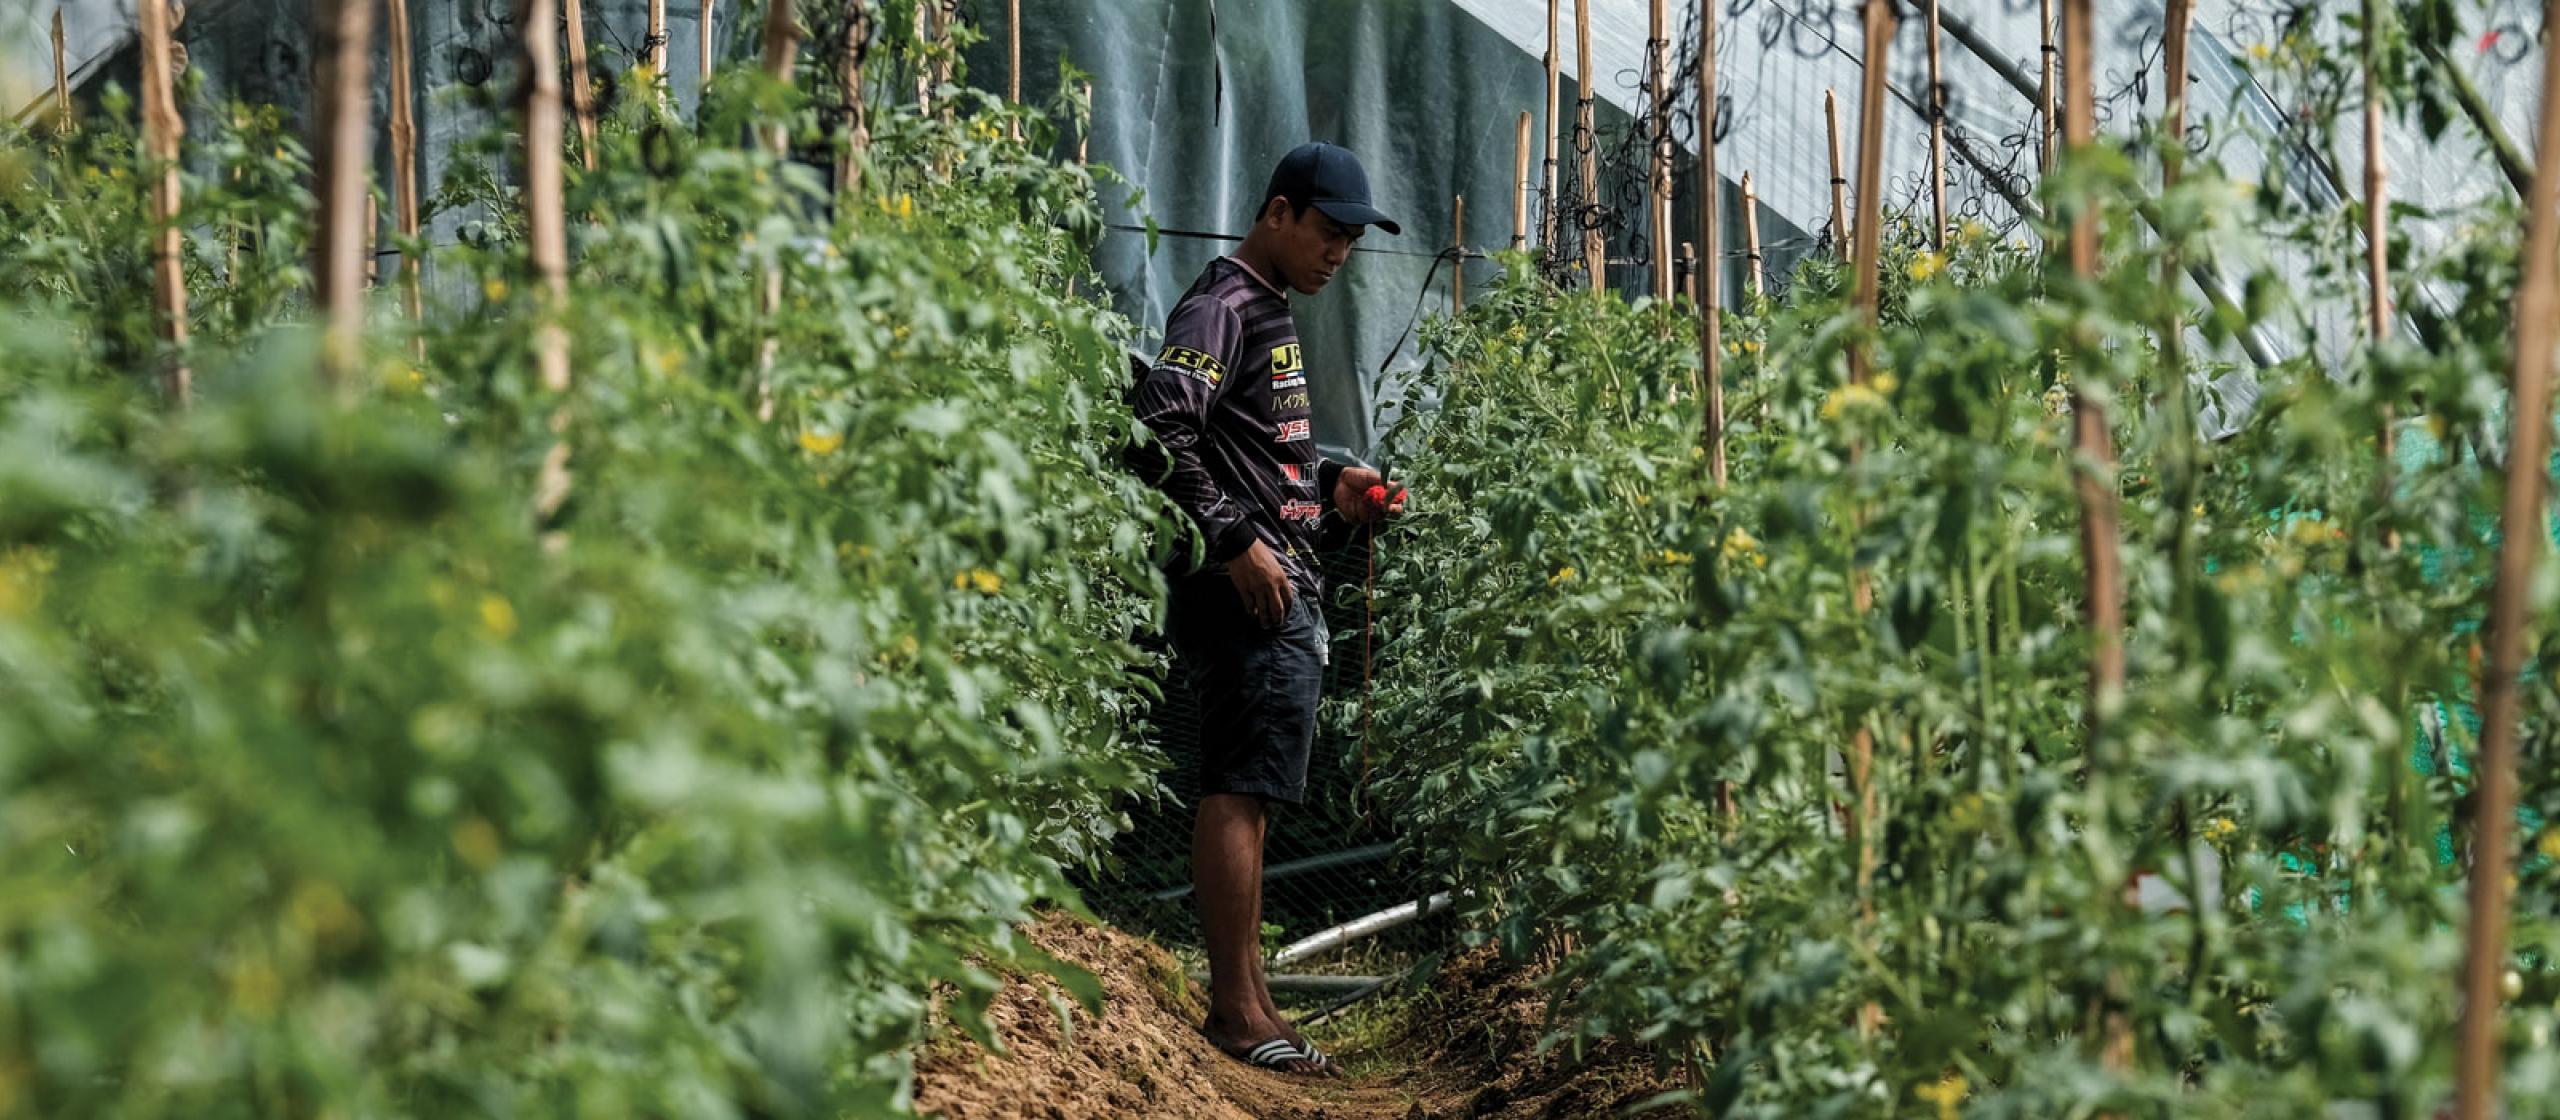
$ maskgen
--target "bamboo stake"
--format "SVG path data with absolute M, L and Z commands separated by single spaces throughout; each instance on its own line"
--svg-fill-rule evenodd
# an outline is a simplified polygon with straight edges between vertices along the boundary
M 1581 189 L 1588 194 L 1597 191 L 1596 113 L 1592 69 L 1589 0 L 1575 0 L 1577 35 L 1577 83 L 1579 96 L 1576 145 L 1580 152 Z M 1605 250 L 1601 231 L 1596 223 L 1584 217 L 1578 219 L 1582 232 L 1586 273 L 1595 297 L 1607 291 Z
M 1007 100 L 1009 104 L 1017 105 L 1021 104 L 1021 23 L 1020 0 L 1008 0 L 1008 85 Z
M 1865 0 L 1865 41 L 1858 156 L 1858 215 L 1851 260 L 1856 271 L 1856 305 L 1865 332 L 1850 345 L 1849 376 L 1852 385 L 1864 386 L 1872 380 L 1870 341 L 1865 335 L 1879 327 L 1883 140 L 1888 53 L 1897 21 L 1891 0 Z M 1874 732 L 1861 719 L 1853 734 L 1848 765 L 1854 801 L 1851 832 L 1856 856 L 1855 872 L 1861 924 L 1872 924 L 1875 916 L 1873 883 L 1876 861 L 1874 828 L 1879 811 L 1874 776 Z M 1861 616 L 1873 609 L 1872 583 L 1865 567 L 1853 570 L 1853 605 Z M 1871 1034 L 1881 1022 L 1880 1006 L 1870 1002 L 1862 1007 L 1857 1020 L 1861 1035 Z M 1861 452 L 1854 443 L 1849 450 L 1853 462 Z M 1857 518 L 1862 527 L 1866 516 L 1863 508 Z
M 568 293 L 562 145 L 561 82 L 558 73 L 555 0 L 522 0 L 523 25 L 520 106 L 524 131 L 526 229 L 530 260 L 537 281 L 538 307 L 543 323 L 537 334 L 537 361 L 543 388 L 556 394 L 570 389 L 569 342 L 561 317 L 565 314 Z
M 1845 195 L 1846 185 L 1837 109 L 1836 91 L 1826 89 L 1824 102 L 1830 171 L 1830 203 L 1831 237 L 1844 262 L 1852 261 Z
M 931 65 L 926 56 L 933 41 L 932 27 L 934 0 L 919 0 L 914 10 L 913 33 L 917 47 L 916 66 L 916 86 L 919 111 L 930 115 L 932 110 L 934 89 Z
M 649 0 L 642 63 L 648 68 L 650 80 L 654 86 L 660 84 L 666 75 L 668 37 L 666 31 L 666 0 Z
M 1764 260 L 1757 213 L 1758 203 L 1752 173 L 1746 170 L 1741 180 L 1742 200 L 1747 269 L 1746 277 L 1750 294 L 1755 297 L 1765 297 Z
M 1865 0 L 1867 47 L 1862 88 L 1857 195 L 1859 208 L 1850 257 L 1856 269 L 1856 302 L 1859 316 L 1871 332 L 1880 322 L 1880 249 L 1882 218 L 1883 129 L 1885 113 L 1886 57 L 1897 20 L 1889 0 Z M 1850 382 L 1864 385 L 1872 379 L 1871 356 L 1864 341 L 1850 348 Z M 1868 855 L 1862 851 L 1862 890 Z M 1835 208 L 1841 182 L 1835 178 Z M 1827 109 L 1837 101 L 1827 101 Z
M 1716 0 L 1702 0 L 1699 10 L 1700 34 L 1697 69 L 1699 136 L 1699 248 L 1695 257 L 1695 304 L 1699 307 L 1705 427 L 1702 436 L 1708 455 L 1710 479 L 1719 490 L 1728 482 L 1721 334 L 1721 180 L 1718 170 L 1715 124 L 1717 113 Z
M 2102 740 L 2109 719 L 2119 701 L 2126 674 L 2122 638 L 2121 568 L 2117 545 L 2116 482 L 2110 426 L 2103 406 L 2088 392 L 2087 384 L 2075 382 L 2073 397 L 2076 445 L 2083 459 L 2077 483 L 2083 512 L 2083 543 L 2087 564 L 2087 598 L 2092 641 L 2090 691 L 2092 746 Z M 2078 61 L 2090 58 L 2093 31 L 2089 0 L 2065 0 L 2066 57 L 2073 61 L 2066 72 L 2065 143 L 2074 152 L 2094 142 L 2092 67 Z M 2097 276 L 2098 218 L 2092 205 L 2076 217 L 2068 240 L 2072 274 L 2085 280 Z
M 180 205 L 179 147 L 184 128 L 175 99 L 172 36 L 167 0 L 137 0 L 141 44 L 143 117 L 146 150 L 153 166 L 152 233 L 155 313 L 161 337 L 171 348 L 161 380 L 164 391 L 175 402 L 183 406 L 190 396 L 191 374 L 183 356 L 188 337 L 187 295 L 183 277 L 182 236 L 178 221 Z
M 867 150 L 869 135 L 860 61 L 869 33 L 869 12 L 864 0 L 848 0 L 847 34 L 838 76 L 840 92 L 847 109 L 847 135 L 839 151 L 835 182 L 839 196 L 855 196 L 860 189 L 861 157 Z
M 2054 139 L 2055 134 L 2057 46 L 2054 36 L 2055 16 L 2051 0 L 2039 0 L 2041 75 L 2038 90 L 2039 121 L 2038 144 L 2039 170 L 2040 174 L 2050 174 L 2055 160 Z
M 1667 303 L 1672 294 L 1670 131 L 1667 115 L 1664 111 L 1667 101 L 1668 44 L 1664 0 L 1650 0 L 1647 52 L 1647 89 L 1651 134 L 1648 173 L 1648 226 L 1652 251 L 1654 298 Z
M 767 71 L 775 80 L 787 83 L 792 79 L 799 43 L 800 33 L 792 0 L 775 0 L 769 5 L 766 24 L 763 62 Z M 775 123 L 766 134 L 766 143 L 776 156 L 785 158 L 790 152 L 787 124 Z
M 698 58 L 700 96 L 707 96 L 714 72 L 714 0 L 701 0 L 698 19 Z
M 322 214 L 315 246 L 319 304 L 327 321 L 323 355 L 324 376 L 346 389 L 361 353 L 364 307 L 362 262 L 364 201 L 368 193 L 368 78 L 372 13 L 370 0 L 315 0 L 317 125 L 315 144 Z
M 378 248 L 380 229 L 379 200 L 376 194 L 368 190 L 365 199 L 363 260 L 364 286 L 369 293 L 379 287 Z
M 1511 248 L 1517 251 L 1526 247 L 1528 235 L 1528 201 L 1530 188 L 1529 165 L 1533 114 L 1524 110 L 1517 119 L 1515 150 L 1514 203 L 1514 226 Z
M 1094 87 L 1088 80 L 1082 87 L 1083 95 L 1088 114 L 1085 126 L 1079 136 L 1077 162 L 1080 167 L 1089 164 L 1089 153 Z
M 537 365 L 544 391 L 556 395 L 566 394 L 571 386 L 569 339 L 562 321 L 568 310 L 562 108 L 555 25 L 555 0 L 521 0 L 520 110 L 524 127 L 525 203 L 530 261 L 536 277 Z M 548 417 L 553 441 L 540 466 L 536 480 L 533 511 L 538 522 L 548 524 L 559 512 L 572 489 L 567 404 L 562 400 Z M 663 0 L 653 0 L 653 24 Z
M 2393 308 L 2389 288 L 2388 259 L 2388 187 L 2383 146 L 2382 97 L 2379 82 L 2382 6 L 2377 0 L 2363 0 L 2364 48 L 2363 66 L 2365 169 L 2364 182 L 2371 339 L 2377 349 L 2390 338 Z M 2387 401 L 2381 405 L 2378 428 L 2377 497 L 2386 504 L 2392 496 L 2395 443 L 2394 408 Z M 2397 548 L 2397 534 L 2386 525 L 2381 538 L 2385 549 Z
M 54 94 L 58 116 L 58 129 L 66 134 L 73 128 L 74 120 L 73 104 L 69 87 L 65 45 L 64 11 L 58 5 L 51 20 L 51 43 L 54 74 Z
M 759 348 L 756 388 L 758 421 L 770 422 L 776 406 L 771 392 L 771 375 L 778 353 L 779 337 L 770 332 L 769 323 L 779 311 L 782 302 L 783 276 L 778 258 L 765 265 L 759 311 L 768 322 L 768 331 Z M 765 27 L 764 66 L 777 80 L 789 82 L 796 62 L 800 33 L 792 0 L 771 0 Z M 788 157 L 788 127 L 777 122 L 767 134 L 767 142 L 777 159 Z M 780 247 L 767 247 L 767 252 L 778 252 Z
M 2530 216 L 2516 316 L 2516 356 L 2510 415 L 2510 439 L 2497 568 L 2489 620 L 2489 663 L 2481 685 L 2484 728 L 2475 770 L 2479 777 L 2468 891 L 2469 921 L 2466 941 L 2456 1086 L 2456 1120 L 2486 1120 L 2495 1114 L 2499 1068 L 2497 1029 L 2506 951 L 2512 833 L 2516 798 L 2515 759 L 2519 697 L 2518 677 L 2528 637 L 2530 582 L 2544 532 L 2554 348 L 2560 337 L 2560 50 L 2546 50 L 2537 158 L 2526 210 Z M 2560 0 L 2545 0 L 2545 25 L 2560 27 Z
M 1453 318 L 1462 312 L 1465 254 L 1464 243 L 1465 197 L 1462 193 L 1455 196 L 1453 219 L 1451 313 Z
M 1675 285 L 1680 294 L 1695 307 L 1699 302 L 1697 271 L 1698 267 L 1697 246 L 1695 242 L 1683 240 L 1681 244 L 1675 272 Z
M 414 94 L 413 59 L 407 0 L 387 0 L 389 47 L 389 131 L 394 179 L 392 190 L 395 224 L 400 235 L 414 245 L 420 233 Z M 414 326 L 423 319 L 421 263 L 409 246 L 403 246 L 401 265 L 404 310 Z M 423 358 L 424 337 L 413 338 L 417 358 Z
M 1947 195 L 1945 108 L 1941 44 L 1941 0 L 1927 0 L 1926 52 L 1929 84 L 1930 169 L 1933 211 L 1932 248 L 1944 252 L 1949 226 Z
M 1559 0 L 1547 0 L 1546 31 L 1546 146 L 1544 151 L 1541 243 L 1550 259 L 1561 241 L 1562 223 L 1557 209 L 1558 197 L 1559 153 L 1561 140 L 1561 52 L 1558 32 Z
M 589 75 L 587 51 L 580 0 L 563 0 L 569 68 L 570 97 L 579 136 L 582 165 L 588 172 L 596 169 L 596 126 L 592 102 L 592 87 Z M 663 0 L 653 0 L 653 19 L 663 15 Z

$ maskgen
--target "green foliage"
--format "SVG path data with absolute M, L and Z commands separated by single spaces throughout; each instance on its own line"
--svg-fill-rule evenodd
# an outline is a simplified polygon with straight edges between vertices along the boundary
M 635 98 L 605 128 L 598 171 L 570 170 L 573 277 L 565 306 L 537 298 L 504 173 L 469 175 L 444 197 L 475 210 L 486 236 L 434 252 L 426 322 L 406 325 L 387 273 L 366 358 L 349 384 L 325 388 L 298 307 L 307 239 L 301 158 L 268 113 L 239 111 L 187 183 L 197 401 L 181 410 L 155 397 L 141 172 L 125 129 L 0 144 L 0 617 L 0 1116 L 571 1115 L 875 1115 L 904 1108 L 908 1050 L 941 1021 L 979 1035 L 1002 968 L 1043 968 L 1095 1001 L 1099 989 L 1012 932 L 1036 900 L 1072 900 L 1063 869 L 1093 860 L 1158 761 L 1134 734 L 1154 666 L 1128 639 L 1159 615 L 1159 499 L 1117 467 L 1128 323 L 1073 295 L 1097 210 L 1085 172 L 1045 161 L 1046 120 L 969 98 L 947 120 L 878 113 L 863 193 L 831 197 L 808 168 L 729 141 L 769 113 L 808 118 L 792 90 L 748 71 L 725 75 L 700 134 L 682 132 Z M 570 337 L 575 387 L 547 394 L 533 371 L 537 335 L 555 321 Z M 546 523 L 533 515 L 536 469 L 556 443 L 568 448 L 570 503 Z M 765 270 L 781 271 L 781 305 L 762 310 Z
M 2496 474 L 2452 437 L 2486 432 L 2503 390 L 2514 240 L 2479 232 L 2410 269 L 2477 316 L 2435 322 L 2432 346 L 2388 345 L 2344 369 L 2300 359 L 2260 373 L 2267 395 L 2246 431 L 2220 444 L 2199 439 L 2191 415 L 2219 367 L 2200 345 L 2297 309 L 2274 284 L 2239 318 L 2185 313 L 2192 289 L 2162 283 L 2162 244 L 2228 268 L 2270 256 L 2244 190 L 2209 173 L 2142 204 L 2164 241 L 2123 201 L 2102 204 L 2106 271 L 2086 282 L 1968 227 L 1939 255 L 1908 227 L 1889 240 L 1881 329 L 1858 324 L 1838 264 L 1823 260 L 1724 323 L 1733 478 L 1720 489 L 1705 476 L 1693 320 L 1680 309 L 1552 293 L 1524 267 L 1431 339 L 1437 411 L 1406 419 L 1394 439 L 1423 511 L 1381 548 L 1380 780 L 1414 830 L 1410 846 L 1509 951 L 1557 947 L 1555 1043 L 1636 1037 L 1696 1072 L 1699 1112 L 1719 1116 L 2288 1116 L 2429 1114 L 2450 1095 L 2468 727 L 2473 631 L 2485 611 Z M 2101 477 L 2121 509 L 2130 689 L 2092 741 L 2078 472 L 2102 468 L 2073 449 L 2074 391 L 2107 407 L 2120 460 Z M 2514 941 L 2521 996 L 2506 1009 L 2509 1114 L 2552 1114 L 2553 861 L 2534 859 L 2521 876 Z M 2156 194 L 2122 158 L 2085 161 L 2047 186 L 2052 209 Z M 1861 891 L 1849 757 L 1861 729 L 1872 740 L 1877 800 L 1872 887 Z M 2527 765 L 2524 801 L 2538 823 L 2560 788 Z M 1847 385 L 1847 346 L 1864 340 L 1876 356 L 1873 384 Z M 2527 727 L 2549 726 L 2555 693 L 2535 672 Z M 2135 906 L 2144 878 L 2197 904 Z M 2389 426 L 2402 442 L 2386 483 L 2376 436 Z M 2120 1023 L 2130 1068 L 2100 1060 Z

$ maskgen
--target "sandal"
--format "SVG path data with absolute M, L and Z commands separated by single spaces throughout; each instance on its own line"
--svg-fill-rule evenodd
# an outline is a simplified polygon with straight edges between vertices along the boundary
M 1321 1057 L 1312 1059 L 1285 1036 L 1273 1038 L 1248 1048 L 1232 1048 L 1213 1042 L 1227 1056 L 1258 1068 L 1284 1074 L 1297 1074 L 1289 1066 L 1295 1062 L 1313 1060 L 1320 1072 L 1324 1067 Z

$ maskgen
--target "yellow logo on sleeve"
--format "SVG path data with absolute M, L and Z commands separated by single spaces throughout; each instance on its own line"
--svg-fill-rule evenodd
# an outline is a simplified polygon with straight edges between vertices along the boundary
M 1301 344 L 1293 342 L 1276 347 L 1272 351 L 1272 369 L 1275 376 L 1299 372 L 1304 368 Z
M 1161 353 L 1158 359 L 1159 364 L 1173 366 L 1214 388 L 1220 384 L 1225 373 L 1225 366 L 1211 355 L 1186 347 L 1168 345 Z

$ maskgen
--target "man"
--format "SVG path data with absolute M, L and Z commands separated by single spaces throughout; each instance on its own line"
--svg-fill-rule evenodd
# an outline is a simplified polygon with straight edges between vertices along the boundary
M 1267 991 L 1260 952 L 1262 866 L 1267 804 L 1302 801 L 1327 647 L 1315 555 L 1330 534 L 1403 511 L 1402 493 L 1385 497 L 1379 472 L 1321 458 L 1312 437 L 1307 374 L 1288 294 L 1315 295 L 1338 273 L 1366 225 L 1397 235 L 1399 226 L 1372 206 L 1365 172 L 1348 150 L 1317 142 L 1292 150 L 1272 173 L 1249 232 L 1233 254 L 1211 262 L 1169 315 L 1162 354 L 1133 390 L 1132 407 L 1157 440 L 1131 457 L 1193 520 L 1206 547 L 1205 564 L 1173 579 L 1169 630 L 1203 714 L 1201 780 L 1191 861 L 1211 970 L 1211 1010 L 1203 1032 L 1228 1055 L 1264 1068 L 1315 1076 L 1336 1071 L 1280 1014 Z

